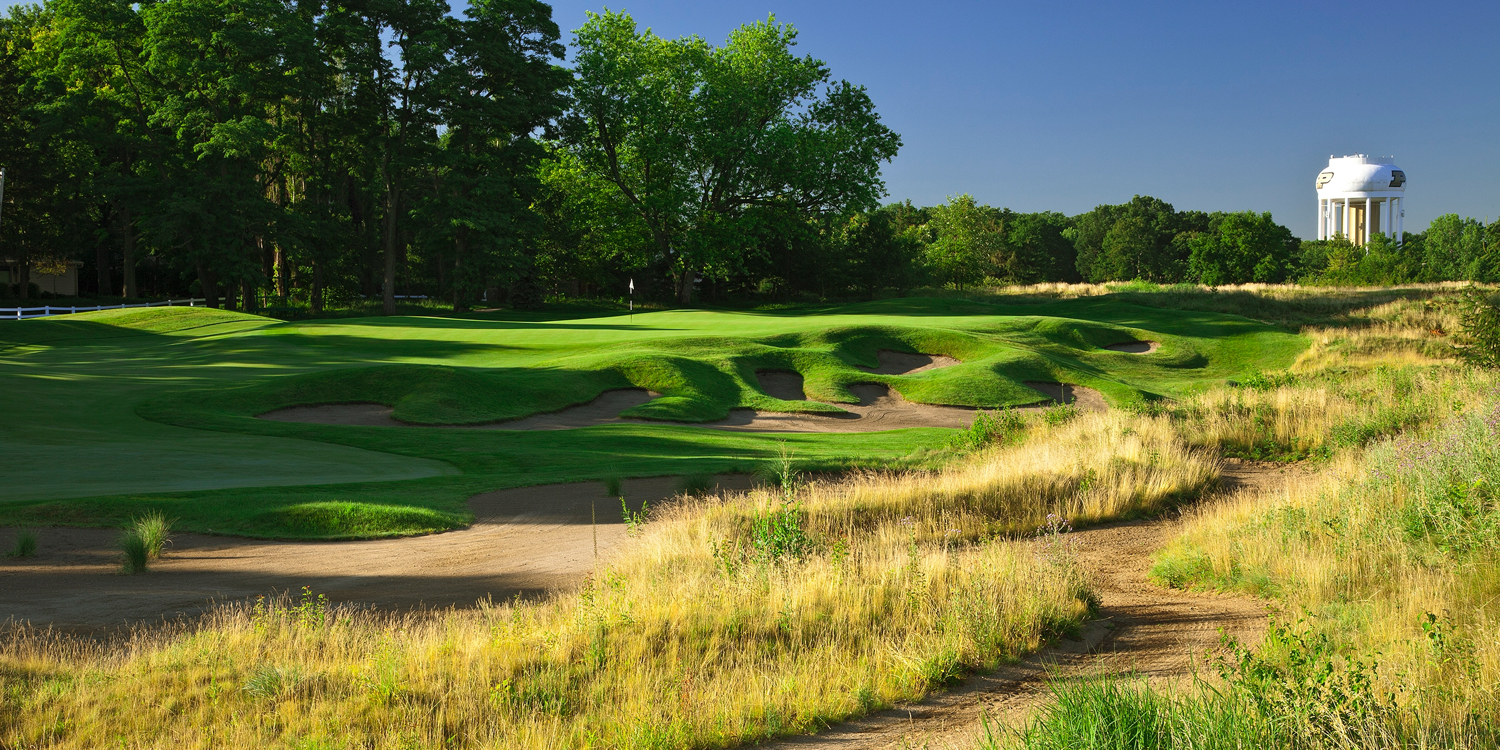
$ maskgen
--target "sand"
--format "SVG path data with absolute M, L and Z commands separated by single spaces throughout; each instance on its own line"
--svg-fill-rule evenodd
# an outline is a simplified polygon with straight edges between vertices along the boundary
M 907 375 L 961 364 L 960 360 L 944 355 L 915 354 L 883 349 L 877 351 L 878 366 L 873 368 L 856 365 L 856 368 L 868 373 L 890 375 Z
M 298 591 L 305 585 L 337 602 L 393 610 L 454 606 L 471 607 L 483 598 L 540 597 L 549 591 L 573 587 L 594 565 L 590 504 L 597 503 L 599 558 L 608 559 L 626 539 L 619 501 L 605 494 L 601 482 L 587 482 L 502 490 L 475 495 L 468 503 L 477 520 L 467 529 L 418 537 L 352 542 L 307 542 L 273 541 L 178 533 L 160 560 L 146 574 L 121 576 L 117 529 L 39 528 L 37 556 L 24 559 L 0 558 L 0 619 L 86 631 L 195 615 L 214 602 L 240 601 L 259 595 Z M 634 508 L 644 499 L 654 506 L 677 494 L 678 477 L 626 479 L 622 489 Z M 721 489 L 747 489 L 754 483 L 749 475 L 727 475 L 716 478 Z M 0 543 L 8 544 L 14 529 L 0 529 Z
M 1160 343 L 1152 341 L 1131 341 L 1108 345 L 1102 348 L 1112 351 L 1136 354 L 1148 354 L 1157 351 L 1160 347 Z

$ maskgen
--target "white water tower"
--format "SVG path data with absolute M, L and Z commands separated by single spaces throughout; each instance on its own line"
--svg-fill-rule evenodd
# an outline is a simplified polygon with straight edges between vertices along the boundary
M 1399 246 L 1402 240 L 1405 173 L 1393 163 L 1393 157 L 1374 157 L 1359 154 L 1341 157 L 1330 157 L 1329 166 L 1317 176 L 1316 184 L 1319 202 L 1319 240 L 1328 240 L 1339 234 L 1349 239 L 1357 246 L 1365 245 L 1377 232 L 1393 237 Z

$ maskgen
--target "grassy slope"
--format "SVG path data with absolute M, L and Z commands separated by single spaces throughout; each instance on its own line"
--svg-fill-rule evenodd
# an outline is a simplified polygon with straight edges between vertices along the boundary
M 797 369 L 815 398 L 849 400 L 844 386 L 855 382 L 886 381 L 912 400 L 997 407 L 1036 400 L 1017 380 L 1058 380 L 1095 386 L 1119 403 L 1172 395 L 1252 370 L 1285 366 L 1305 346 L 1301 338 L 1245 319 L 1209 313 L 1162 310 L 1092 298 L 1020 306 L 919 298 L 773 313 L 686 311 L 570 319 L 505 314 L 464 318 L 374 318 L 286 323 L 208 309 L 117 311 L 0 325 L 0 371 L 11 385 L 17 417 L 0 431 L 0 446 L 20 460 L 22 476 L 0 488 L 0 498 L 23 501 L 0 506 L 0 524 L 113 523 L 151 506 L 180 517 L 181 528 L 259 535 L 324 536 L 408 533 L 450 527 L 467 519 L 464 498 L 476 491 L 543 482 L 757 468 L 784 439 L 803 461 L 822 468 L 895 462 L 943 443 L 949 430 L 907 430 L 868 434 L 778 436 L 726 433 L 678 425 L 622 425 L 546 433 L 345 427 L 276 423 L 253 419 L 255 413 L 297 403 L 370 400 L 395 405 L 398 419 L 437 424 L 499 420 L 587 401 L 603 389 L 635 384 L 659 389 L 668 397 L 636 411 L 638 416 L 698 421 L 715 419 L 735 407 L 790 410 L 829 407 L 770 399 L 753 386 L 756 369 Z M 879 347 L 956 355 L 965 365 L 908 377 L 871 376 L 849 365 L 873 364 Z M 1162 341 L 1162 350 L 1148 357 L 1109 352 L 1099 346 L 1134 338 Z M 350 501 L 332 526 L 288 522 Z

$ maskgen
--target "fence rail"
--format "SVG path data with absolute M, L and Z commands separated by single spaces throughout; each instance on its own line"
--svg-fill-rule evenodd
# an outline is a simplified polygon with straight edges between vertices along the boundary
M 55 306 L 0 308 L 0 320 L 18 320 L 93 311 L 166 306 L 194 306 L 207 300 L 201 298 L 179 300 L 170 300 L 159 302 L 94 306 Z

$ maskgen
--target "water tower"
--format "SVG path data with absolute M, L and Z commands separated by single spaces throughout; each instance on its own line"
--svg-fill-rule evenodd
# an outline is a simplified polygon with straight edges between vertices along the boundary
M 1403 171 L 1393 163 L 1393 157 L 1374 157 L 1359 154 L 1341 157 L 1330 156 L 1329 166 L 1317 176 L 1316 184 L 1319 202 L 1319 240 L 1326 240 L 1342 234 L 1357 246 L 1365 245 L 1377 232 L 1393 237 L 1399 246 L 1402 239 L 1405 176 Z

